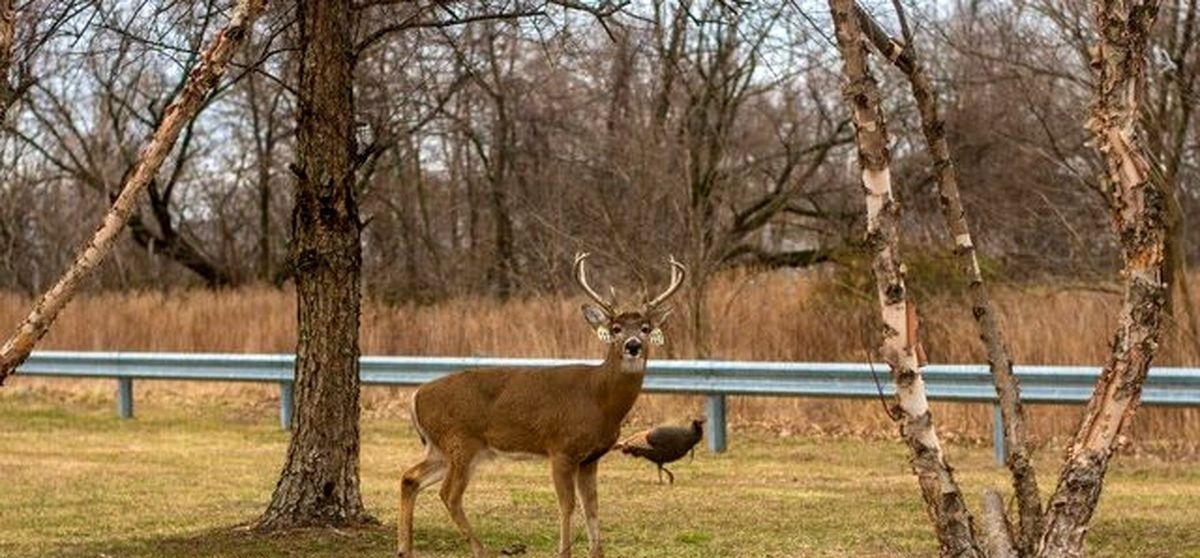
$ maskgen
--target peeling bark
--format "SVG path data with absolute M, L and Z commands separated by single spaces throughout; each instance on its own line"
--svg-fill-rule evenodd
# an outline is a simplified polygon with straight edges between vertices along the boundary
M 926 73 L 917 57 L 913 36 L 905 36 L 903 42 L 893 39 L 862 9 L 858 7 L 857 16 L 873 46 L 907 77 L 918 108 L 922 130 L 933 164 L 942 212 L 955 244 L 954 251 L 960 266 L 969 283 L 973 317 L 986 350 L 989 365 L 1000 404 L 1004 427 L 1004 438 L 1008 453 L 1006 464 L 1010 471 L 1018 506 L 1019 518 L 1016 544 L 1022 555 L 1033 555 L 1042 533 L 1043 519 L 1040 494 L 1029 447 L 1025 413 L 1021 403 L 1019 382 L 1012 370 L 1012 361 L 979 267 L 976 249 L 959 192 L 957 170 L 949 149 L 944 122 L 939 114 L 937 97 Z M 903 10 L 897 1 L 896 10 Z
M 917 476 L 928 513 L 934 522 L 942 556 L 983 556 L 974 539 L 972 520 L 940 444 L 929 408 L 916 350 L 915 327 L 910 327 L 910 313 L 903 268 L 898 253 L 900 208 L 893 196 L 889 168 L 890 159 L 885 121 L 880 106 L 878 87 L 870 73 L 862 40 L 862 33 L 853 0 L 829 0 L 846 80 L 844 94 L 854 122 L 867 209 L 867 243 L 874 256 L 872 265 L 884 327 L 881 353 L 891 369 L 896 388 L 896 402 L 894 406 L 902 437 L 910 450 L 910 461 Z
M 1088 405 L 1079 429 L 1068 449 L 1056 491 L 1049 502 L 1045 531 L 1039 556 L 1070 557 L 1083 556 L 1083 542 L 1102 489 L 1104 477 L 1118 437 L 1137 409 L 1142 387 L 1159 341 L 1166 293 L 1163 281 L 1166 200 L 1161 185 L 1150 178 L 1150 167 L 1138 129 L 1139 109 L 1145 86 L 1145 57 L 1148 39 L 1159 7 L 1155 0 L 1097 0 L 1091 4 L 1099 39 L 1092 52 L 1094 98 L 1087 127 L 1105 163 L 1106 171 L 1100 178 L 1110 203 L 1111 218 L 1121 245 L 1124 262 L 1125 293 L 1118 326 L 1112 342 L 1112 352 Z
M 263 0 L 242 0 L 238 4 L 229 23 L 217 33 L 213 41 L 202 54 L 196 66 L 190 70 L 186 81 L 172 102 L 165 110 L 159 126 L 140 152 L 137 162 L 127 177 L 121 191 L 92 237 L 82 248 L 71 266 L 51 289 L 46 292 L 0 350 L 0 383 L 24 361 L 37 343 L 46 333 L 59 313 L 69 302 L 81 284 L 108 255 L 135 208 L 138 197 L 153 179 L 178 138 L 181 131 L 195 115 L 205 99 L 222 77 L 228 63 L 250 33 L 253 23 L 264 8 Z

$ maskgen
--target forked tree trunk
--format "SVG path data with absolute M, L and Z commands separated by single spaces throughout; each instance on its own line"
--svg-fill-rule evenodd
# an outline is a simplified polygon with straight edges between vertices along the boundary
M 894 410 L 904 440 L 910 450 L 910 461 L 917 475 L 927 510 L 935 525 L 942 556 L 983 556 L 974 539 L 972 518 L 941 448 L 927 400 L 918 360 L 915 313 L 911 313 L 898 251 L 899 207 L 893 196 L 890 179 L 888 141 L 877 85 L 870 73 L 853 0 L 829 0 L 846 80 L 844 92 L 854 122 L 867 209 L 867 243 L 873 254 L 872 266 L 884 326 L 881 354 L 891 369 L 896 391 Z
M 1012 361 L 981 273 L 974 243 L 959 192 L 957 171 L 947 143 L 944 123 L 939 114 L 937 96 L 917 56 L 914 40 L 906 25 L 902 25 L 905 35 L 903 43 L 892 39 L 861 7 L 857 13 L 867 35 L 878 51 L 904 73 L 908 80 L 918 108 L 922 130 L 933 164 L 942 212 L 952 235 L 959 264 L 968 280 L 972 301 L 972 312 L 980 337 L 983 341 L 1001 409 L 1007 453 L 1006 464 L 1010 470 L 1019 514 L 1015 545 L 1022 555 L 1032 555 L 1041 537 L 1043 521 L 1040 494 L 1029 448 L 1025 414 L 1020 398 L 1019 383 L 1012 369 Z M 1004 522 L 987 522 L 989 537 L 996 538 L 1003 534 L 993 532 L 994 528 L 1006 527 Z M 895 2 L 900 21 L 906 21 L 899 3 Z M 1000 515 L 1003 520 L 1003 507 L 998 507 Z
M 46 292 L 0 350 L 0 383 L 26 359 L 35 345 L 46 333 L 58 314 L 72 298 L 79 286 L 108 255 L 136 206 L 137 198 L 155 176 L 185 125 L 193 118 L 205 98 L 219 81 L 233 55 L 245 41 L 255 20 L 264 9 L 263 0 L 240 0 L 229 23 L 217 33 L 213 41 L 203 53 L 197 65 L 191 69 L 183 87 L 165 110 L 160 125 L 142 149 L 117 198 L 92 237 L 82 248 L 71 266 L 50 290 Z
M 291 257 L 298 298 L 298 336 L 295 372 L 296 416 L 285 464 L 271 501 L 255 527 L 267 530 L 360 523 L 370 520 L 361 502 L 359 478 L 359 331 L 361 268 L 360 223 L 354 190 L 356 150 L 353 87 L 354 56 L 352 15 L 348 2 L 311 2 L 297 1 L 301 58 L 299 69 L 296 184 Z
M 1101 492 L 1106 469 L 1120 433 L 1136 411 L 1142 387 L 1156 349 L 1161 330 L 1165 291 L 1162 276 L 1164 252 L 1164 207 L 1166 202 L 1161 186 L 1150 178 L 1148 159 L 1137 131 L 1139 108 L 1145 84 L 1145 53 L 1158 6 L 1155 0 L 1095 0 L 1091 6 L 1099 37 L 1092 58 L 1094 98 L 1087 126 L 1107 168 L 1100 179 L 1110 195 L 1112 220 L 1123 251 L 1125 291 L 1118 327 L 1111 344 L 1112 353 L 1095 388 L 1081 424 L 1068 450 L 1057 488 L 1049 503 L 1040 556 L 1082 556 L 1084 537 Z

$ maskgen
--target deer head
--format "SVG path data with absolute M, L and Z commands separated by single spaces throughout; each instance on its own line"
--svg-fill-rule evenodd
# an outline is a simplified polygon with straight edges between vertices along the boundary
M 686 276 L 686 267 L 672 257 L 668 260 L 671 267 L 671 280 L 669 286 L 660 294 L 652 299 L 647 298 L 637 310 L 618 312 L 615 300 L 605 300 L 587 281 L 585 262 L 590 255 L 586 253 L 578 253 L 573 263 L 573 275 L 576 282 L 594 302 L 582 305 L 582 312 L 585 320 L 596 332 L 601 341 L 610 345 L 609 358 L 621 358 L 621 369 L 628 372 L 644 372 L 648 345 L 662 345 L 665 341 L 661 327 L 673 309 L 664 303 L 681 287 Z

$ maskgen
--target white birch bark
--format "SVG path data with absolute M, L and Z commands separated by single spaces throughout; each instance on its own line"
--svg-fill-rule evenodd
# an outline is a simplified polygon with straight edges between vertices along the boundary
M 1016 545 L 1022 554 L 1032 556 L 1041 537 L 1043 522 L 1040 493 L 1029 447 L 1025 413 L 1020 398 L 1019 382 L 1012 370 L 1012 360 L 980 270 L 976 250 L 958 188 L 958 173 L 949 149 L 944 121 L 940 117 L 936 93 L 917 55 L 913 37 L 908 25 L 902 24 L 905 35 L 902 41 L 893 38 L 861 7 L 856 13 L 866 35 L 877 50 L 907 77 L 918 108 L 922 130 L 933 164 L 942 212 L 954 241 L 954 252 L 967 279 L 971 296 L 971 312 L 986 350 L 987 358 L 1000 405 L 1004 427 L 1004 442 L 1007 449 L 1006 464 L 1010 471 L 1018 509 Z M 899 21 L 906 22 L 900 0 L 893 0 Z
M 982 556 L 974 539 L 972 519 L 941 447 L 929 408 L 918 357 L 919 341 L 915 338 L 916 322 L 906 290 L 903 267 L 899 257 L 899 206 L 892 193 L 885 121 L 880 107 L 878 87 L 870 73 L 854 0 L 829 0 L 843 63 L 845 99 L 852 112 L 867 209 L 867 244 L 873 255 L 872 265 L 883 324 L 882 357 L 889 365 L 896 388 L 896 403 L 893 410 L 904 440 L 910 450 L 910 461 L 917 476 L 928 513 L 934 522 L 942 556 Z

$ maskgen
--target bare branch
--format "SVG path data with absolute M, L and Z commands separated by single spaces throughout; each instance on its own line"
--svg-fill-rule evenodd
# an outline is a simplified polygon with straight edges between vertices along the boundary
M 35 345 L 46 333 L 59 313 L 70 300 L 79 286 L 107 256 L 135 207 L 138 197 L 151 181 L 172 148 L 181 130 L 194 116 L 206 96 L 216 85 L 233 55 L 250 34 L 254 21 L 263 10 L 264 4 L 259 0 L 241 0 L 229 23 L 219 31 L 197 66 L 191 70 L 188 83 L 166 110 L 162 124 L 143 149 L 138 163 L 95 235 L 83 248 L 72 265 L 53 288 L 44 295 L 0 350 L 0 383 L 26 359 Z

